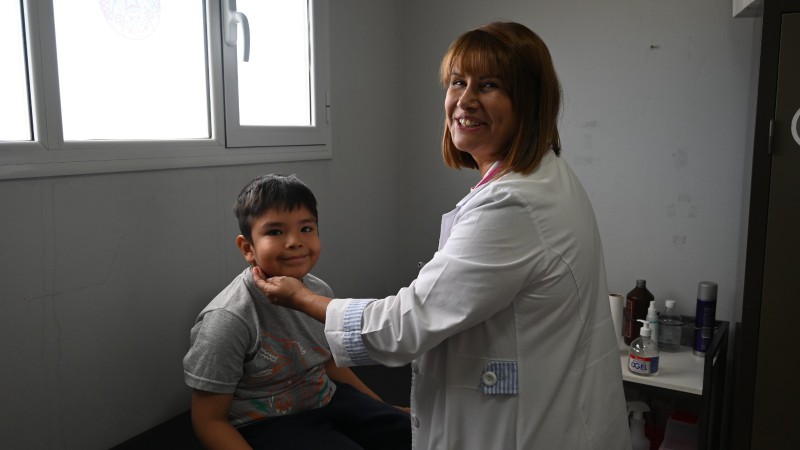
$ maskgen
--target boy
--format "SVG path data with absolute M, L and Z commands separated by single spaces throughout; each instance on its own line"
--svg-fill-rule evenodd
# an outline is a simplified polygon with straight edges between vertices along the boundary
M 324 333 L 323 325 L 298 312 L 276 306 L 253 284 L 252 268 L 248 267 L 204 308 L 191 331 L 191 347 L 183 362 L 186 383 L 193 388 L 191 413 L 194 430 L 200 441 L 209 449 L 269 448 L 284 449 L 410 449 L 410 419 L 407 413 L 384 403 L 347 368 L 337 368 L 333 362 Z M 333 296 L 328 284 L 308 273 L 318 260 L 321 246 L 317 226 L 316 200 L 312 192 L 295 176 L 265 175 L 255 179 L 240 192 L 234 208 L 241 234 L 235 240 L 246 261 L 266 274 L 296 277 L 318 294 Z

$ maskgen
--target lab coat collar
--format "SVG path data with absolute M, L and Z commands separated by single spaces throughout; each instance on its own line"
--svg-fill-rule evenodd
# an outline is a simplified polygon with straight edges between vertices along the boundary
M 439 250 L 441 250 L 449 237 L 457 215 L 459 211 L 466 202 L 492 182 L 493 178 L 502 167 L 502 162 L 497 160 L 490 168 L 478 184 L 471 188 L 470 192 L 458 202 L 455 209 L 443 215 L 440 229 Z
M 493 179 L 496 175 L 503 167 L 502 161 L 496 161 L 490 168 L 482 178 L 475 186 L 471 188 L 469 193 L 458 202 L 456 206 L 456 210 L 457 210 L 478 192 L 482 190 L 493 181 Z

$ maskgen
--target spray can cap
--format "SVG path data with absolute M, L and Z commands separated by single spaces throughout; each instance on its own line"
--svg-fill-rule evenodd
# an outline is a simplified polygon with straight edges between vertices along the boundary
M 652 314 L 656 314 L 656 312 L 655 301 L 653 300 L 649 302 L 648 315 Z
M 717 285 L 715 282 L 707 281 L 701 281 L 698 286 L 697 298 L 705 300 L 716 300 L 717 294 Z

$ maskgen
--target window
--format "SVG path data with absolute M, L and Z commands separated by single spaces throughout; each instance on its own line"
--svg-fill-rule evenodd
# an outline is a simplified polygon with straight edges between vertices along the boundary
M 7 1 L 0 3 L 0 41 L 6 45 L 0 45 L 0 60 L 4 61 L 0 89 L 0 112 L 1 116 L 0 125 L 0 136 L 12 140 L 30 140 L 32 136 L 29 120 L 30 107 L 27 94 L 26 65 L 19 5 L 12 2 Z
M 157 140 L 210 138 L 205 46 L 204 14 L 202 2 L 156 1 L 95 1 L 53 0 L 53 13 L 56 36 L 57 67 L 63 135 L 64 141 L 115 140 Z
M 280 0 L 237 0 L 237 11 L 244 13 L 249 26 L 250 53 L 245 55 L 246 46 L 238 45 L 238 52 L 229 46 L 223 46 L 223 54 L 227 70 L 225 79 L 226 129 L 229 146 L 253 146 L 266 139 L 279 145 L 312 145 L 327 141 L 327 88 L 312 76 L 315 51 L 323 44 L 309 45 L 311 40 L 319 36 L 309 32 L 309 5 L 306 1 Z M 264 107 L 264 105 L 285 105 L 279 108 Z M 311 102 L 316 97 L 326 101 Z
M 0 178 L 9 178 L 329 158 L 331 153 L 328 94 L 327 0 L 50 0 L 0 1 L 0 57 L 5 63 L 0 71 Z

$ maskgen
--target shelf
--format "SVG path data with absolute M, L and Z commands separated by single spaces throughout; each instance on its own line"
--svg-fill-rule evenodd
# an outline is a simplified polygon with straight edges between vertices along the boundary
M 704 357 L 695 356 L 691 346 L 681 346 L 680 352 L 659 352 L 659 372 L 653 376 L 643 376 L 632 373 L 627 368 L 629 347 L 625 346 L 620 351 L 620 363 L 624 382 L 700 396 L 702 404 L 699 413 L 698 450 L 718 448 L 721 424 L 722 395 L 725 379 L 725 372 L 727 363 L 728 321 L 716 321 L 714 336 Z M 692 317 L 687 323 L 693 323 Z
M 703 395 L 704 369 L 705 359 L 694 355 L 691 347 L 682 346 L 679 352 L 659 352 L 659 369 L 657 374 L 653 376 L 644 376 L 631 373 L 628 369 L 628 346 L 620 352 L 620 362 L 624 381 L 699 395 Z

